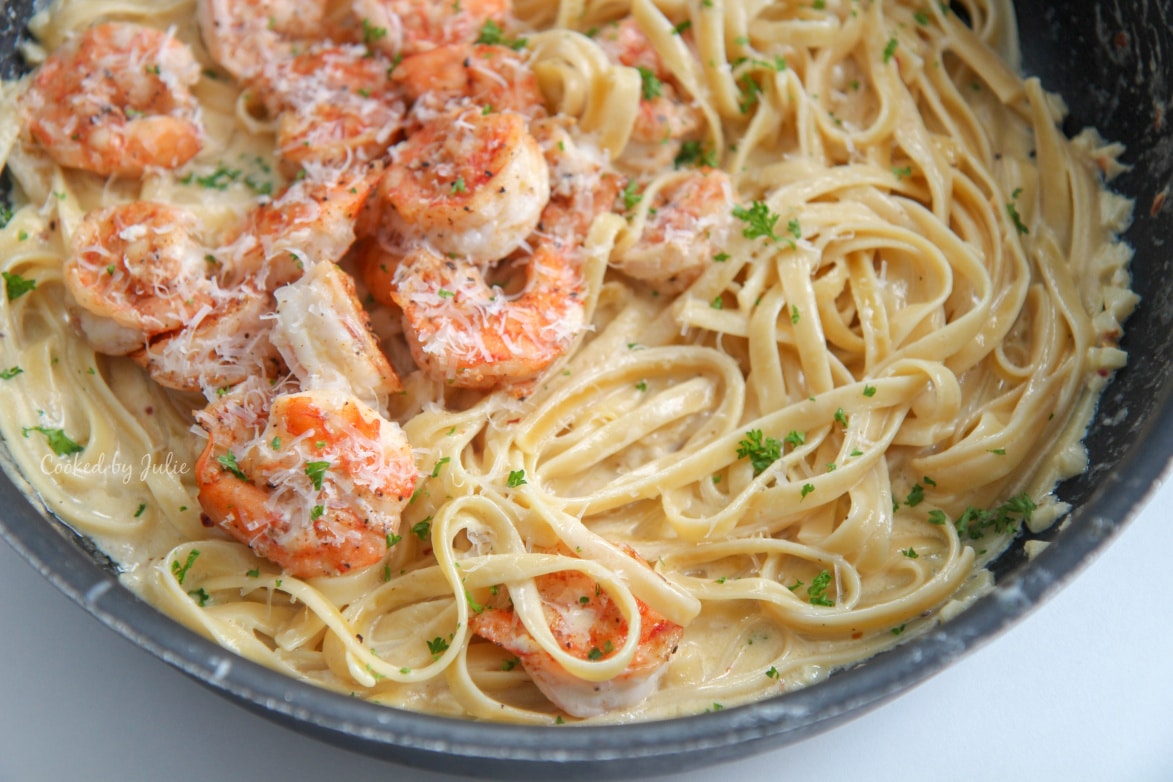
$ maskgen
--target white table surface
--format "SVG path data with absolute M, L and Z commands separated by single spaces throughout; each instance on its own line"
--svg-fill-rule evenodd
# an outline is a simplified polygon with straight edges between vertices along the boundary
M 1173 590 L 1173 484 L 1166 484 L 1115 541 L 1069 585 L 1019 624 L 895 701 L 844 726 L 791 747 L 674 777 L 685 782 L 781 780 L 1064 780 L 1173 780 L 1173 615 L 1168 597 Z M 406 782 L 455 778 L 393 765 L 328 746 L 271 723 L 210 692 L 105 628 L 58 592 L 4 544 L 0 547 L 0 780 L 168 780 L 302 780 Z

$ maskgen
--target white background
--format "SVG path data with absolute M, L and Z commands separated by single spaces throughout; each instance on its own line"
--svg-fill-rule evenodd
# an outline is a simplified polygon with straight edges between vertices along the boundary
M 790 747 L 714 768 L 675 776 L 684 782 L 783 780 L 1059 780 L 1173 780 L 1173 614 L 1168 607 L 1173 585 L 1173 485 L 1165 485 L 1105 552 L 1055 597 L 1010 630 L 903 697 L 844 726 Z M 450 780 L 455 778 L 406 768 L 336 749 L 275 725 L 210 692 L 105 628 L 55 590 L 5 544 L 0 543 L 0 768 L 0 780 L 168 780 L 323 780 L 337 782 Z

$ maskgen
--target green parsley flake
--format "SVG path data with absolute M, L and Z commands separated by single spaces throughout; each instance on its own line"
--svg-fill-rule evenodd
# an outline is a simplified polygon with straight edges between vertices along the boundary
M 883 53 L 883 62 L 888 63 L 894 56 L 898 47 L 898 40 L 894 37 L 888 41 Z
M 641 90 L 643 100 L 650 100 L 662 96 L 662 82 L 651 69 L 644 66 L 638 66 L 638 70 L 641 80 Z
M 815 490 L 815 486 L 810 483 L 804 483 L 800 491 L 800 500 L 803 499 Z
M 422 541 L 428 540 L 430 536 L 431 521 L 432 517 L 430 516 L 412 526 L 412 532 Z
M 507 486 L 510 488 L 515 488 L 527 483 L 526 477 L 524 469 L 510 471 L 507 481 Z
M 505 37 L 502 28 L 494 20 L 490 19 L 485 21 L 480 30 L 478 37 L 475 42 L 479 44 L 496 45 L 504 46 L 516 50 L 523 48 L 527 42 L 526 38 L 509 39 Z
M 225 454 L 217 457 L 217 461 L 223 470 L 232 474 L 240 480 L 247 481 L 248 479 L 239 466 L 233 452 L 230 451 Z
M 464 178 L 461 176 L 454 181 L 451 186 L 452 193 L 467 193 L 467 187 Z
M 428 649 L 434 659 L 438 659 L 443 653 L 449 649 L 449 642 L 443 638 L 438 636 L 434 639 L 427 642 Z
M 67 456 L 81 452 L 85 449 L 66 435 L 62 429 L 42 426 L 35 426 L 31 427 L 24 427 L 22 431 L 23 436 L 27 438 L 30 431 L 35 431 L 44 435 L 50 448 L 57 456 Z
M 0 379 L 5 380 L 10 380 L 23 373 L 25 371 L 19 366 L 15 365 L 5 370 L 0 370 Z
M 7 300 L 12 301 L 17 299 L 36 288 L 37 283 L 35 279 L 21 277 L 20 273 L 0 272 L 6 285 Z
M 785 437 L 784 442 L 794 448 L 804 444 L 805 442 L 805 432 L 801 432 L 793 430 Z
M 451 458 L 446 456 L 437 460 L 430 475 L 431 478 L 437 478 L 443 466 L 450 462 Z
M 865 384 L 863 391 L 863 395 L 870 398 L 875 396 L 877 390 L 876 387 Z
M 761 237 L 771 241 L 778 241 L 779 237 L 774 232 L 775 226 L 780 218 L 778 214 L 772 212 L 766 203 L 754 200 L 748 209 L 741 206 L 735 206 L 732 211 L 733 216 L 747 224 L 741 233 L 745 238 L 752 239 Z
M 315 489 L 319 491 L 322 489 L 322 483 L 325 472 L 331 467 L 330 461 L 311 461 L 306 463 L 305 468 L 305 473 L 312 483 Z
M 181 566 L 178 560 L 171 561 L 171 571 L 179 584 L 182 585 L 188 572 L 200 554 L 199 549 L 192 549 L 188 554 L 185 562 Z
M 835 605 L 834 601 L 826 596 L 827 589 L 832 584 L 832 576 L 829 570 L 822 570 L 812 581 L 807 591 L 809 602 L 814 605 L 830 607 Z
M 397 544 L 402 540 L 401 536 L 395 533 L 388 533 L 386 536 L 386 545 L 388 549 L 391 548 Z
M 637 183 L 633 180 L 627 184 L 622 192 L 622 196 L 625 208 L 628 211 L 634 209 L 642 199 L 642 194 L 637 192 Z
M 147 503 L 144 502 L 139 504 L 133 516 L 135 518 L 140 518 L 147 508 Z
M 738 459 L 749 458 L 753 467 L 755 478 L 781 457 L 782 443 L 778 440 L 768 437 L 763 438 L 763 432 L 759 429 L 754 429 L 746 432 L 746 438 L 739 441 L 739 446 L 736 453 Z

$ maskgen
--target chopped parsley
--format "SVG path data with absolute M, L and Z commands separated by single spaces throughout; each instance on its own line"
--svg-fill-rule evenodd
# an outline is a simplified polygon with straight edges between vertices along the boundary
M 259 568 L 254 568 L 246 571 L 246 576 L 250 578 L 259 578 L 260 572 Z
M 792 324 L 797 324 L 800 319 L 800 313 L 796 305 L 792 305 L 791 309 L 790 318 Z
M 312 507 L 309 517 L 311 521 L 315 521 L 320 518 L 323 514 L 325 509 L 324 505 L 318 504 Z
M 824 606 L 829 607 L 834 606 L 835 602 L 826 596 L 827 589 L 832 584 L 832 577 L 829 570 L 822 570 L 812 581 L 807 590 L 809 601 L 812 605 Z
M 848 425 L 848 420 L 845 412 L 843 408 L 838 408 L 834 415 L 834 420 L 845 429 Z
M 14 215 L 14 211 L 10 203 L 0 203 L 0 228 L 6 227 Z
M 239 466 L 233 452 L 230 451 L 225 454 L 217 457 L 217 461 L 223 470 L 232 474 L 240 480 L 247 481 L 248 479 Z
M 739 446 L 736 453 L 738 459 L 748 458 L 752 465 L 755 477 L 759 475 L 781 457 L 782 443 L 774 438 L 764 437 L 761 429 L 755 429 L 746 432 L 746 438 L 739 441 Z
M 362 40 L 363 44 L 368 46 L 373 43 L 386 37 L 387 33 L 386 28 L 373 26 L 368 19 L 364 18 L 361 23 L 362 25 Z
M 717 167 L 718 162 L 715 150 L 706 150 L 701 141 L 689 140 L 682 143 L 680 151 L 674 159 L 674 167 L 678 169 L 687 165 L 699 165 L 709 167 Z
M 642 199 L 642 194 L 637 192 L 637 183 L 633 180 L 627 184 L 622 192 L 622 196 L 624 204 L 626 210 L 630 211 L 637 206 Z
M 412 526 L 411 531 L 422 541 L 426 541 L 430 536 L 431 520 L 431 516 L 428 517 Z
M 5 370 L 0 370 L 0 379 L 5 380 L 10 380 L 23 373 L 24 370 L 19 366 L 15 365 Z
M 894 56 L 898 47 L 898 40 L 894 37 L 888 41 L 883 52 L 883 62 L 888 63 Z
M 388 549 L 392 548 L 402 540 L 401 536 L 395 533 L 388 533 L 386 536 L 386 545 Z
M 865 384 L 862 394 L 866 397 L 874 397 L 877 389 L 873 386 Z
M 910 164 L 902 167 L 893 167 L 892 170 L 893 174 L 899 179 L 904 179 L 912 176 L 912 169 Z
M 990 531 L 1001 534 L 1018 529 L 1019 522 L 1027 524 L 1037 506 L 1030 496 L 1024 492 L 1008 500 L 992 510 L 986 510 L 969 507 L 954 521 L 959 537 L 974 540 L 980 539 Z
M 760 85 L 752 75 L 745 73 L 735 81 L 740 89 L 739 111 L 743 114 L 747 114 L 753 106 L 759 102 L 762 89 Z
M 642 380 L 635 384 L 636 389 L 642 392 L 646 392 L 648 387 L 646 381 Z
M 650 100 L 662 96 L 662 82 L 651 69 L 644 66 L 638 66 L 638 70 L 641 80 L 641 90 L 643 100 Z
M 67 456 L 81 452 L 85 449 L 66 435 L 62 429 L 42 426 L 35 426 L 31 427 L 24 427 L 22 431 L 23 436 L 27 438 L 30 431 L 35 431 L 44 435 L 50 448 L 59 456 Z
M 17 273 L 11 273 L 7 271 L 0 272 L 6 285 L 7 300 L 12 301 L 35 289 L 37 284 L 36 279 L 26 278 Z
M 802 236 L 802 230 L 798 219 L 793 219 L 788 222 L 787 229 L 796 239 L 800 239 Z
M 135 518 L 140 518 L 147 508 L 147 503 L 144 502 L 139 504 L 133 516 Z
M 527 483 L 524 469 L 510 471 L 507 481 L 507 486 L 510 488 L 515 488 Z
M 437 460 L 430 475 L 431 478 L 435 478 L 439 476 L 441 470 L 446 464 L 450 462 L 451 458 L 446 456 Z
M 612 642 L 608 640 L 604 644 L 603 648 L 593 647 L 591 649 L 588 653 L 588 659 L 595 661 L 602 659 L 605 655 L 610 654 L 613 650 L 613 646 Z
M 910 547 L 906 549 L 901 551 L 901 554 L 910 559 L 917 559 L 919 556 L 913 547 Z
M 922 9 L 914 12 L 914 19 L 916 23 L 922 26 L 926 26 L 930 23 L 930 18 L 927 10 Z
M 810 483 L 804 483 L 800 491 L 800 500 L 803 499 L 815 490 L 815 486 Z
M 188 594 L 197 600 L 199 606 L 204 607 L 210 598 L 209 594 L 201 587 L 195 590 L 188 591 Z
M 910 507 L 914 507 L 919 504 L 924 500 L 924 489 L 922 485 L 918 483 L 916 483 L 909 492 L 906 498 L 906 504 Z
M 449 647 L 448 641 L 439 636 L 434 639 L 427 642 L 428 649 L 434 659 L 438 659 Z
M 784 442 L 794 448 L 804 444 L 805 442 L 805 432 L 801 432 L 793 430 L 785 437 Z
M 772 679 L 776 679 L 780 678 L 780 674 L 775 666 L 771 666 L 765 673 L 767 677 Z
M 200 554 L 199 549 L 192 549 L 188 554 L 185 562 L 181 565 L 178 560 L 171 561 L 171 571 L 179 584 L 182 585 L 188 572 Z
M 747 224 L 741 233 L 745 238 L 752 239 L 762 237 L 776 242 L 780 238 L 773 232 L 780 216 L 772 212 L 766 203 L 754 200 L 748 209 L 741 206 L 735 206 L 732 211 L 733 216 Z
M 1029 229 L 1023 222 L 1020 214 L 1014 201 L 1006 202 L 1006 210 L 1014 225 L 1017 232 L 1022 235 L 1029 234 Z M 1014 192 L 1017 196 L 1018 191 Z
M 454 181 L 451 186 L 451 190 L 454 194 L 467 192 L 467 187 L 464 178 L 461 176 Z
M 527 44 L 527 39 L 523 38 L 509 39 L 504 36 L 504 32 L 501 27 L 494 20 L 489 19 L 482 25 L 475 43 L 482 44 L 504 46 L 516 50 L 523 48 Z
M 322 483 L 325 472 L 331 467 L 330 461 L 308 461 L 305 466 L 305 474 L 311 481 L 315 489 L 319 491 L 322 489 Z

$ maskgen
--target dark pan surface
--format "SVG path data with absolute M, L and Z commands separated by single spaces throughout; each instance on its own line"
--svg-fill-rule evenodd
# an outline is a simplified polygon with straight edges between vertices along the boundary
M 879 705 L 935 673 L 1021 617 L 1072 577 L 1131 517 L 1168 464 L 1173 448 L 1170 361 L 1173 356 L 1173 257 L 1165 241 L 1173 238 L 1173 205 L 1164 198 L 1173 177 L 1173 131 L 1164 115 L 1173 91 L 1173 0 L 1018 0 L 1025 71 L 1040 76 L 1047 88 L 1065 95 L 1070 111 L 1069 132 L 1091 125 L 1126 145 L 1129 170 L 1116 181 L 1116 188 L 1136 199 L 1135 224 L 1127 236 L 1137 252 L 1132 272 L 1143 304 L 1128 323 L 1124 344 L 1131 362 L 1109 387 L 1088 438 L 1092 469 L 1061 487 L 1060 495 L 1076 507 L 1069 520 L 1040 536 L 1054 543 L 1029 563 L 1020 541 L 997 565 L 998 588 L 946 626 L 801 691 L 748 706 L 666 722 L 629 726 L 552 730 L 454 721 L 374 706 L 303 685 L 233 656 L 164 617 L 118 585 L 106 560 L 64 526 L 46 519 L 28 504 L 18 487 L 0 478 L 0 534 L 53 583 L 103 623 L 223 695 L 260 714 L 330 742 L 398 762 L 455 773 L 513 779 L 635 777 L 712 764 L 783 745 L 830 728 Z M 0 10 L 0 72 L 10 76 L 22 67 L 14 46 L 33 5 L 29 0 L 8 0 Z

